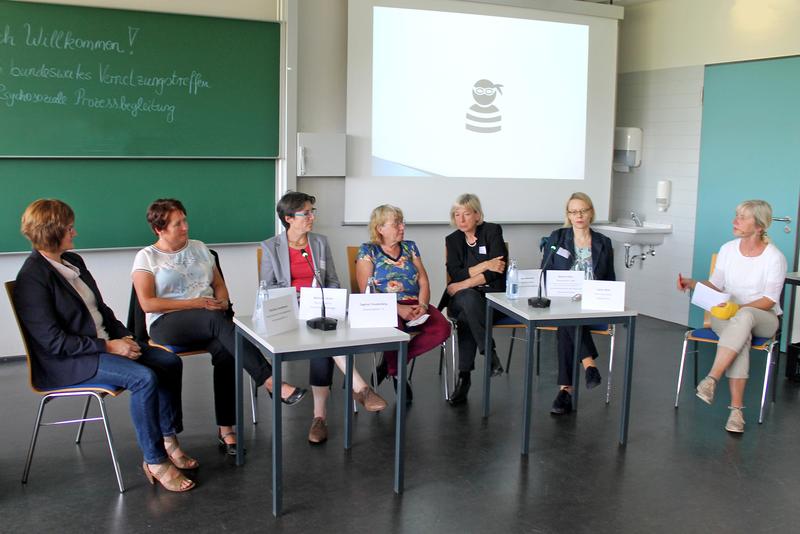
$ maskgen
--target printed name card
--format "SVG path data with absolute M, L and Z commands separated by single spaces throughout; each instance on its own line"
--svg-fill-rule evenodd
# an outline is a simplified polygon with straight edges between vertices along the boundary
M 518 276 L 519 298 L 524 298 L 537 296 L 541 272 L 541 269 L 518 270 Z
M 585 275 L 583 271 L 552 270 L 548 270 L 545 275 L 546 279 L 546 295 L 549 297 L 572 297 L 583 292 L 582 291 Z
M 618 311 L 624 311 L 625 307 L 625 281 L 620 281 L 585 280 L 583 284 L 583 291 L 581 301 L 581 308 L 585 310 Z
M 371 294 L 351 294 L 349 300 L 349 311 L 348 315 L 351 328 L 390 327 L 397 327 L 397 299 L 395 294 L 391 293 L 373 293 Z
M 300 299 L 299 320 L 305 320 L 320 317 L 321 315 L 322 294 L 319 288 L 302 287 L 300 294 Z M 342 288 L 325 288 L 324 293 L 326 312 L 326 317 L 345 320 L 347 309 L 347 290 Z
M 255 318 L 254 324 L 254 328 L 259 334 L 273 335 L 293 330 L 298 327 L 297 316 L 297 300 L 295 295 L 285 295 L 280 297 L 271 298 L 263 302 L 262 314 L 260 318 Z

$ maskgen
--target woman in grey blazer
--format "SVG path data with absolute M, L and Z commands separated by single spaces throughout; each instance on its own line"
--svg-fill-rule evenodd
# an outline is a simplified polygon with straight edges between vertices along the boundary
M 324 287 L 339 288 L 340 286 L 331 252 L 326 237 L 311 232 L 315 219 L 315 197 L 299 192 L 288 192 L 277 202 L 276 211 L 286 231 L 262 242 L 262 259 L 259 271 L 260 280 L 266 280 L 268 288 L 295 287 L 299 293 L 301 287 L 311 287 L 314 281 L 315 270 Z M 334 361 L 344 373 L 346 361 L 344 355 L 332 358 L 317 358 L 310 360 L 310 379 L 314 400 L 314 416 L 308 437 L 310 443 L 323 443 L 327 438 L 326 410 L 332 379 Z M 353 397 L 369 411 L 380 411 L 386 407 L 386 401 L 374 392 L 355 368 L 353 374 Z

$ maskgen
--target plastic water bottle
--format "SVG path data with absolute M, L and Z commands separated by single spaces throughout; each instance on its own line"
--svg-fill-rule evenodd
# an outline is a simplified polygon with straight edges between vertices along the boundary
M 264 314 L 265 304 L 268 299 L 268 292 L 266 280 L 261 280 L 259 283 L 252 319 L 254 328 L 258 331 L 264 331 L 266 328 Z
M 512 299 L 518 298 L 519 292 L 519 278 L 516 260 L 511 259 L 506 275 L 506 294 L 507 298 Z
M 366 295 L 367 294 L 374 293 L 378 293 L 376 280 L 373 276 L 369 276 L 365 290 Z

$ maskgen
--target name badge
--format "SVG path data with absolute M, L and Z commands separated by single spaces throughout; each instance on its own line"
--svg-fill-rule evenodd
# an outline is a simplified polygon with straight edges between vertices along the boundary
M 557 254 L 565 258 L 565 259 L 569 259 L 571 255 L 569 251 L 561 247 L 559 247 L 556 253 Z
M 487 253 L 487 251 L 486 246 L 480 246 L 478 250 L 478 253 L 482 255 L 488 254 Z

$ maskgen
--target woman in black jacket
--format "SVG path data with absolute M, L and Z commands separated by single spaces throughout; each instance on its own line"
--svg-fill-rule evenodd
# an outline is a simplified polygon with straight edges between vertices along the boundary
M 180 398 L 181 393 L 182 363 L 176 355 L 160 349 L 139 345 L 104 302 L 93 278 L 79 255 L 68 251 L 74 247 L 74 213 L 68 205 L 58 200 L 40 199 L 28 206 L 22 217 L 21 229 L 34 248 L 18 273 L 14 294 L 14 302 L 30 350 L 31 380 L 36 387 L 45 389 L 84 384 L 102 384 L 126 388 L 130 393 L 131 416 L 138 442 L 144 456 L 143 470 L 151 483 L 156 479 L 168 490 L 181 492 L 192 489 L 195 484 L 178 470 L 198 468 L 198 462 L 181 451 L 176 435 L 182 428 Z
M 439 306 L 440 310 L 447 306 L 449 316 L 457 321 L 457 329 L 459 352 L 459 378 L 454 392 L 449 401 L 454 406 L 466 402 L 471 383 L 470 377 L 478 347 L 483 347 L 485 332 L 486 301 L 485 292 L 504 292 L 507 251 L 500 225 L 485 222 L 479 198 L 471 193 L 459 196 L 450 211 L 451 223 L 458 228 L 446 237 L 446 268 L 450 279 Z M 492 340 L 491 363 L 493 376 L 501 375 L 503 371 Z
M 584 271 L 586 279 L 615 280 L 612 245 L 610 239 L 604 235 L 590 229 L 590 225 L 595 217 L 593 205 L 589 196 L 584 193 L 576 192 L 571 195 L 566 206 L 565 227 L 555 230 L 547 240 L 547 249 L 555 251 L 551 254 L 545 254 L 542 267 L 551 270 L 575 270 Z M 574 356 L 574 340 L 575 328 L 565 327 L 557 330 L 559 371 L 558 376 L 559 391 L 553 403 L 551 413 L 559 415 L 572 412 L 572 392 Z M 601 384 L 601 377 L 594 362 L 598 354 L 590 333 L 592 326 L 582 326 L 580 355 L 584 369 L 587 388 L 593 388 Z M 549 257 L 549 266 L 543 265 Z

